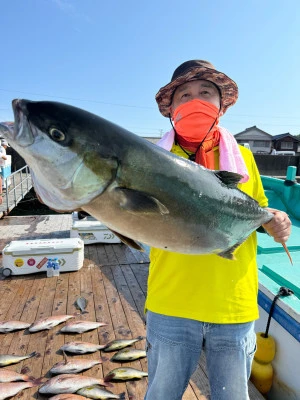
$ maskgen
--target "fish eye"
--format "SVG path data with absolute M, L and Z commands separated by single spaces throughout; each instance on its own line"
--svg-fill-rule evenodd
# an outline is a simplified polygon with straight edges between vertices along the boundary
M 64 140 L 65 138 L 65 134 L 60 130 L 56 128 L 51 128 L 50 127 L 49 134 L 52 138 L 55 141 L 59 142 Z

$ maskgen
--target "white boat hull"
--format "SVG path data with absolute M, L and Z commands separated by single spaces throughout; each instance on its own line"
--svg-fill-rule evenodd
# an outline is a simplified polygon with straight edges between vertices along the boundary
M 300 352 L 299 323 L 282 309 L 276 306 L 270 325 L 269 334 L 276 340 L 276 354 L 272 364 L 274 371 L 274 375 L 272 387 L 266 398 L 270 400 L 300 400 Z M 269 314 L 264 308 L 269 309 L 271 300 L 260 291 L 259 296 L 259 306 L 260 318 L 256 321 L 255 326 L 256 332 L 265 332 Z M 279 305 L 282 302 L 278 300 Z M 292 332 L 291 334 L 288 330 Z

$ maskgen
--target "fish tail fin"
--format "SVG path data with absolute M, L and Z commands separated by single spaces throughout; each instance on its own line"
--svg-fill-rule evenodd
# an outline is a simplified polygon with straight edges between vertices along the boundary
M 287 256 L 288 256 L 292 266 L 293 264 L 292 258 L 288 249 L 285 243 L 283 242 L 281 243 L 284 249 L 287 254 Z
M 36 354 L 37 356 L 37 352 L 35 351 L 31 353 L 28 355 L 28 358 L 31 358 L 35 356 Z
M 34 386 L 39 386 L 44 383 L 43 377 L 38 378 L 30 377 L 31 378 L 31 382 L 32 382 L 36 385 Z
M 86 311 L 82 311 L 81 314 L 88 314 L 90 312 Z
M 104 382 L 107 383 L 105 382 L 109 382 L 115 377 L 115 373 L 110 373 L 104 377 Z
M 142 340 L 146 338 L 143 336 L 138 336 L 137 338 L 138 340 Z
M 79 311 L 77 311 L 72 314 L 73 318 L 75 318 L 81 315 L 81 312 Z

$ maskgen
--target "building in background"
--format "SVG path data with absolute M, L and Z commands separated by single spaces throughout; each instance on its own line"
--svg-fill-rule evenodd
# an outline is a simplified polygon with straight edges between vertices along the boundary
M 278 154 L 287 154 L 285 155 L 291 154 L 289 155 L 300 153 L 300 140 L 288 133 L 283 133 L 285 134 L 274 135 L 272 138 L 273 146 Z
M 247 128 L 243 131 L 234 135 L 235 138 L 239 144 L 243 144 L 246 148 L 249 146 L 254 154 L 270 154 L 273 144 L 272 139 L 273 141 L 273 136 L 255 126 Z M 246 143 L 248 146 L 245 146 Z

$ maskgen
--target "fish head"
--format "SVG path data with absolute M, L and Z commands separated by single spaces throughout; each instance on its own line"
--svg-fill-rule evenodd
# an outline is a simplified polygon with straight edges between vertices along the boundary
M 99 117 L 85 111 L 72 106 L 56 102 L 40 101 L 32 101 L 20 99 L 15 99 L 12 103 L 15 121 L 14 130 L 10 129 L 3 132 L 10 144 L 24 159 L 29 166 L 36 192 L 41 201 L 57 211 L 71 211 L 80 207 L 101 194 L 115 177 L 118 165 L 117 160 L 107 148 L 107 144 L 101 142 L 101 132 L 99 135 Z

